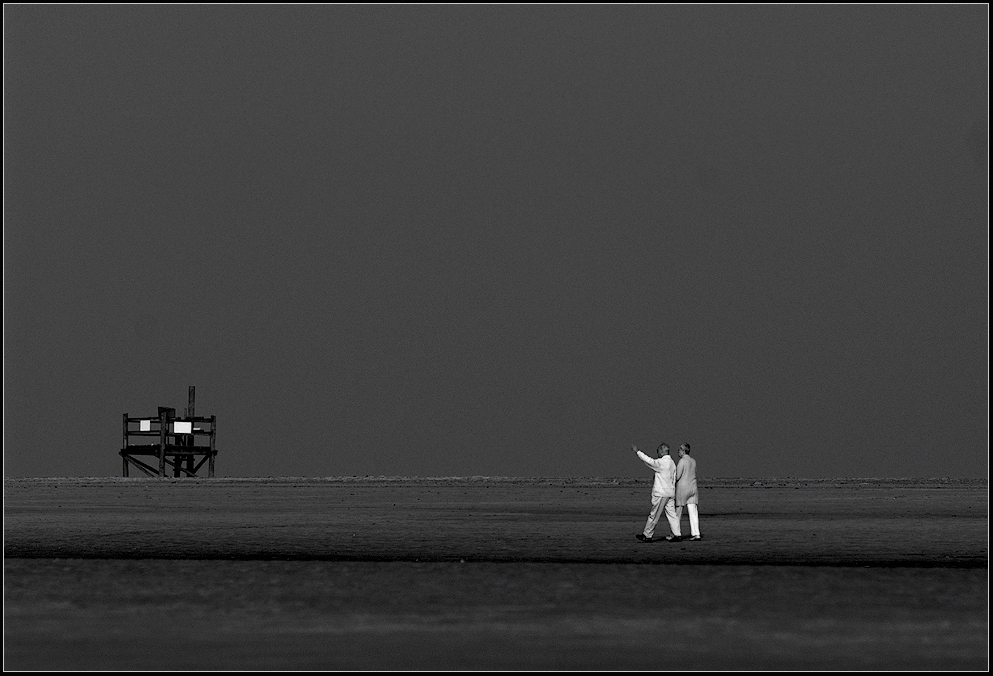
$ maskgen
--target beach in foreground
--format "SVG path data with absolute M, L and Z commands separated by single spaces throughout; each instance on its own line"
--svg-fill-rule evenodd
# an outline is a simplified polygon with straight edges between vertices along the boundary
M 634 539 L 648 513 L 648 482 L 630 479 L 402 479 L 357 477 L 324 479 L 5 479 L 5 669 L 986 669 L 988 665 L 988 493 L 986 481 L 836 480 L 713 480 L 701 483 L 702 542 L 641 544 Z

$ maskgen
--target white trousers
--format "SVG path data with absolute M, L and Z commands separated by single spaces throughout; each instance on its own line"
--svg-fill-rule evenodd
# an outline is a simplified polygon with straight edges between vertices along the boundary
M 652 507 L 644 531 L 644 535 L 648 538 L 652 538 L 656 527 L 664 510 L 673 535 L 680 536 L 680 527 L 678 514 L 673 497 L 664 497 L 660 495 L 652 494 Z
M 684 507 L 686 507 L 689 517 L 691 533 L 692 536 L 700 536 L 698 508 L 698 504 L 689 504 Z M 676 507 L 676 516 L 677 526 L 673 533 L 678 535 L 679 522 L 681 518 L 684 506 Z

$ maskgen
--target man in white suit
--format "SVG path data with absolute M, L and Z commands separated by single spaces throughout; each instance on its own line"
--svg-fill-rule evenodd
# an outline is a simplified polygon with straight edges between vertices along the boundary
M 668 444 L 662 443 L 657 449 L 657 458 L 651 458 L 632 444 L 632 448 L 647 466 L 655 472 L 654 481 L 651 496 L 652 507 L 643 533 L 635 535 L 637 539 L 643 542 L 652 542 L 654 531 L 664 508 L 668 522 L 673 534 L 664 539 L 668 541 L 681 541 L 679 521 L 675 507 L 676 466 L 669 454 L 670 450 Z
M 677 525 L 673 532 L 678 534 L 679 522 L 681 518 L 684 505 L 689 515 L 691 534 L 690 541 L 698 541 L 702 539 L 699 526 L 698 505 L 698 495 L 696 473 L 696 462 L 690 455 L 690 444 L 684 443 L 678 448 L 678 454 L 680 459 L 676 468 L 676 489 L 675 494 L 676 516 Z

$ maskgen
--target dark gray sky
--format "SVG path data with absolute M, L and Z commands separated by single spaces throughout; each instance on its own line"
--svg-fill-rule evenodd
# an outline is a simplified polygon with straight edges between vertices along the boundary
M 988 5 L 810 6 L 726 5 L 530 6 L 4 5 L 4 456 L 6 476 L 120 475 L 120 415 L 154 413 L 158 405 L 185 407 L 188 385 L 197 386 L 197 413 L 218 415 L 219 476 L 445 475 L 638 476 L 646 472 L 628 448 L 692 442 L 702 476 L 964 477 L 988 474 Z

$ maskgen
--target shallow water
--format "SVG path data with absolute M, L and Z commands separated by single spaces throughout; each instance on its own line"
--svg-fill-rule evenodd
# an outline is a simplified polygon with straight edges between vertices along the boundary
M 617 564 L 45 559 L 5 559 L 5 669 L 153 669 L 852 669 L 985 669 L 987 665 L 987 571 L 973 569 Z

